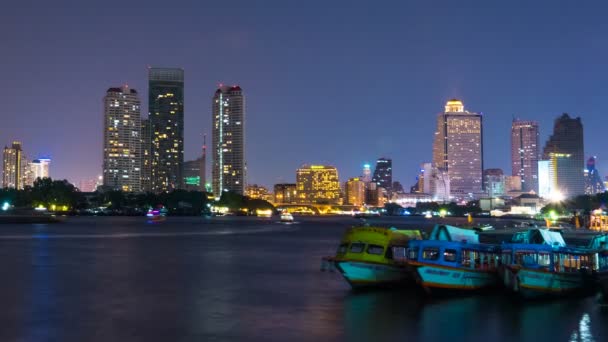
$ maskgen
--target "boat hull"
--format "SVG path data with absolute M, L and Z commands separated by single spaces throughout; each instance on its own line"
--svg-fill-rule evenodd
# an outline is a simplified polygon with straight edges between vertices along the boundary
M 494 287 L 498 284 L 497 274 L 493 271 L 470 270 L 465 268 L 453 267 L 420 263 L 410 263 L 416 278 L 417 283 L 427 292 L 436 292 L 439 290 L 456 290 L 471 291 Z
M 544 270 L 529 269 L 523 268 L 519 269 L 505 268 L 503 276 L 503 282 L 506 288 L 520 295 L 525 298 L 531 298 L 553 296 L 561 296 L 575 294 L 593 293 L 594 286 L 591 277 L 585 277 L 583 273 L 576 272 L 568 273 L 557 273 Z
M 394 284 L 411 281 L 413 280 L 406 267 L 397 265 L 393 265 L 350 260 L 342 260 L 340 261 L 335 261 L 335 266 L 350 285 L 354 288 L 369 287 Z

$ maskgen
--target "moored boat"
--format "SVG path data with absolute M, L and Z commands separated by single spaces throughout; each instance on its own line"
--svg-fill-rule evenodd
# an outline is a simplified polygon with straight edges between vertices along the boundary
M 497 270 L 498 264 L 499 251 L 497 246 L 479 243 L 478 237 L 474 230 L 444 225 L 436 225 L 430 236 L 430 240 L 410 241 L 407 253 L 407 264 L 416 281 L 427 293 L 431 293 L 446 290 L 459 290 L 470 291 L 493 287 L 498 284 Z
M 591 294 L 596 288 L 593 274 L 596 268 L 594 264 L 594 255 L 590 249 L 567 247 L 561 233 L 544 229 L 532 229 L 527 232 L 520 233 L 514 237 L 514 242 L 501 245 L 501 261 L 503 266 L 500 272 L 501 277 L 506 288 L 526 298 L 553 296 L 562 296 L 568 294 Z
M 412 279 L 404 262 L 408 241 L 421 239 L 421 233 L 417 230 L 398 230 L 394 228 L 366 227 L 355 227 L 347 230 L 342 239 L 336 255 L 332 260 L 336 268 L 353 288 L 357 288 L 406 282 Z
M 593 251 L 595 259 L 594 262 L 596 268 L 596 272 L 597 284 L 599 289 L 602 293 L 604 300 L 608 300 L 608 234 L 603 234 L 594 237 L 590 242 L 588 248 Z

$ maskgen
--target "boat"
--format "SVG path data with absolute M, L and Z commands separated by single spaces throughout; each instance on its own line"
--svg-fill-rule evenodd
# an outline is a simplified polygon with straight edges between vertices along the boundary
M 595 287 L 594 272 L 594 255 L 590 249 L 582 248 L 568 247 L 559 231 L 554 231 L 544 228 L 537 228 L 515 234 L 511 243 L 501 245 L 501 261 L 502 265 L 500 275 L 505 286 L 509 290 L 526 298 L 531 298 L 553 296 L 562 296 L 568 294 L 582 294 L 594 292 Z
M 155 209 L 149 209 L 146 215 L 147 219 L 149 223 L 157 223 L 162 222 L 166 220 L 166 216 L 167 210 L 163 207 L 165 206 L 160 206 Z
M 608 234 L 601 234 L 593 237 L 589 243 L 588 248 L 594 252 L 594 263 L 598 288 L 602 294 L 606 305 L 608 302 Z
M 410 275 L 404 262 L 408 240 L 421 240 L 422 236 L 419 230 L 400 230 L 393 228 L 363 226 L 348 229 L 343 236 L 335 257 L 331 259 L 335 267 L 349 284 L 355 289 L 369 287 L 401 283 L 413 280 Z
M 479 243 L 479 238 L 475 230 L 447 225 L 436 225 L 427 240 L 410 241 L 407 251 L 407 265 L 418 285 L 428 294 L 449 290 L 466 291 L 471 291 L 494 287 L 499 284 L 497 272 L 499 257 L 499 246 Z
M 280 221 L 286 223 L 293 222 L 294 220 L 294 219 L 291 213 L 287 212 L 282 212 L 280 216 Z

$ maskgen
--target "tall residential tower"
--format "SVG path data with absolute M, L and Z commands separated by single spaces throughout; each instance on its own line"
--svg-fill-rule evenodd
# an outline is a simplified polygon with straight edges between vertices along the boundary
M 162 192 L 183 188 L 184 138 L 184 70 L 179 68 L 149 68 L 149 109 L 150 131 L 150 165 L 150 187 L 153 192 Z
M 212 102 L 212 147 L 213 151 L 212 184 L 213 193 L 216 197 L 220 197 L 223 191 L 232 191 L 240 194 L 244 194 L 246 178 L 245 145 L 245 99 L 241 87 L 236 86 L 220 86 L 214 94 Z
M 539 130 L 538 123 L 534 121 L 525 121 L 515 120 L 512 122 L 511 137 L 511 154 L 512 176 L 521 176 L 522 188 L 523 193 L 533 191 L 538 194 L 538 165 L 540 145 L 539 144 Z
M 126 85 L 120 88 L 109 88 L 104 99 L 104 123 L 103 128 L 104 132 L 103 157 L 103 185 L 109 188 L 117 190 L 137 192 L 141 191 L 142 157 L 140 99 L 135 89 L 131 89 Z
M 450 195 L 457 199 L 462 199 L 481 196 L 483 189 L 483 142 L 482 135 L 483 123 L 481 114 L 465 111 L 463 103 L 459 100 L 453 99 L 446 102 L 445 111 L 437 116 L 437 127 L 434 138 L 433 153 L 433 165 L 441 172 L 447 172 L 450 184 Z
M 14 141 L 11 147 L 5 147 L 3 153 L 3 180 L 2 184 L 3 188 L 23 189 L 24 182 L 23 171 L 23 152 L 20 142 Z

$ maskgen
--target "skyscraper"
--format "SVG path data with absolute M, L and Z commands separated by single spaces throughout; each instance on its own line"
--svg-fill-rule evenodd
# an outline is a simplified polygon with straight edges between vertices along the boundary
M 103 170 L 103 185 L 109 188 L 117 190 L 137 192 L 141 191 L 142 144 L 140 135 L 141 129 L 140 100 L 136 90 L 125 86 L 118 88 L 109 88 L 104 99 L 104 119 Z
M 184 184 L 184 189 L 190 191 L 203 191 L 204 183 L 201 187 L 201 178 L 200 176 L 201 172 L 200 167 L 201 169 L 201 158 L 197 158 L 199 159 L 184 162 L 183 170 Z
M 296 179 L 297 193 L 298 203 L 307 204 L 339 204 L 340 198 L 340 187 L 337 169 L 333 166 L 317 165 L 305 165 L 297 170 Z
M 371 171 L 371 167 L 369 163 L 365 163 L 363 167 L 363 171 L 361 179 L 363 182 L 368 183 L 372 181 Z
M 20 142 L 14 141 L 11 147 L 5 147 L 3 153 L 3 188 L 8 188 L 23 189 L 23 183 L 24 179 L 23 174 L 23 166 L 22 162 L 23 156 L 22 148 Z
M 169 191 L 183 187 L 183 180 L 182 176 L 184 157 L 184 70 L 177 68 L 149 68 L 149 114 L 151 137 L 151 175 L 151 190 L 155 192 Z
M 584 182 L 584 156 L 583 127 L 580 117 L 576 118 L 571 118 L 566 112 L 555 120 L 553 133 L 550 137 L 545 146 L 543 153 L 543 159 L 553 161 L 552 164 L 559 170 L 552 173 L 556 176 L 555 182 L 557 189 L 565 198 L 583 194 L 585 189 Z
M 220 86 L 214 94 L 212 104 L 212 120 L 213 124 L 212 133 L 213 158 L 212 177 L 212 185 L 214 196 L 219 197 L 225 191 L 232 191 L 240 194 L 244 194 L 246 179 L 245 144 L 245 99 L 241 87 L 236 86 Z
M 481 196 L 483 189 L 483 146 L 482 131 L 483 127 L 481 114 L 465 111 L 463 103 L 459 100 L 453 99 L 446 102 L 445 111 L 437 116 L 437 128 L 434 136 L 433 155 L 433 164 L 441 172 L 447 172 L 450 182 L 451 195 L 457 199 L 461 199 Z
M 380 187 L 381 187 L 390 192 L 392 188 L 392 159 L 386 158 L 378 158 L 375 169 L 373 174 L 372 181 L 376 183 Z
M 141 165 L 142 163 L 141 174 L 141 191 L 148 192 L 152 191 L 151 175 L 152 173 L 152 137 L 152 133 L 151 128 L 150 119 L 142 119 L 141 132 L 142 156 Z
M 512 175 L 521 177 L 522 185 L 522 192 L 528 192 L 533 191 L 538 194 L 538 162 L 540 153 L 539 134 L 539 130 L 538 123 L 534 121 L 527 121 L 513 120 L 511 134 L 511 153 Z

